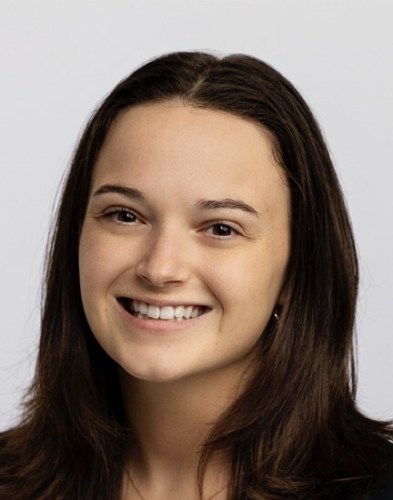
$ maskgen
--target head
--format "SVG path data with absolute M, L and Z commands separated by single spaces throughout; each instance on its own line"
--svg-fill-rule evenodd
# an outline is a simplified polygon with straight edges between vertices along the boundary
M 283 300 L 285 273 L 290 251 L 290 227 L 289 192 L 280 165 L 275 161 L 269 137 L 256 125 L 235 115 L 185 104 L 179 98 L 168 101 L 140 105 L 124 111 L 114 122 L 95 164 L 79 248 L 80 283 L 84 310 L 92 332 L 105 351 L 123 368 L 122 379 L 126 385 L 137 380 L 168 382 L 188 379 L 199 380 L 206 396 L 206 380 L 212 388 L 214 380 L 221 380 L 229 390 L 242 378 L 258 349 L 258 344 L 277 304 Z M 175 312 L 181 319 L 174 319 Z
M 255 414 L 243 410 L 242 427 L 261 419 L 273 425 L 279 412 L 301 418 L 300 401 L 310 407 L 314 423 L 326 419 L 330 409 L 352 391 L 348 373 L 351 351 L 357 284 L 357 262 L 350 225 L 337 178 L 319 128 L 308 106 L 290 83 L 270 66 L 252 57 L 237 55 L 220 58 L 202 53 L 175 53 L 151 61 L 126 78 L 111 92 L 91 118 L 79 142 L 63 192 L 49 261 L 43 329 L 40 348 L 41 367 L 54 351 L 58 353 L 49 384 L 58 384 L 66 372 L 69 379 L 61 391 L 70 402 L 78 399 L 73 388 L 83 379 L 97 388 L 102 397 L 116 406 L 111 384 L 116 384 L 115 365 L 95 340 L 86 317 L 80 290 L 87 286 L 83 279 L 83 269 L 79 268 L 81 238 L 95 180 L 112 134 L 127 120 L 146 122 L 149 109 L 159 113 L 194 113 L 193 117 L 222 116 L 226 124 L 232 119 L 259 136 L 268 149 L 271 163 L 275 165 L 288 203 L 287 212 L 288 251 L 283 253 L 275 288 L 265 312 L 255 358 L 254 373 L 242 401 L 250 407 L 248 396 L 253 393 Z M 139 265 L 140 278 L 151 282 L 151 267 L 145 262 Z M 271 316 L 277 304 L 280 308 L 279 323 Z M 85 264 L 89 257 L 84 255 L 82 260 Z M 257 408 L 265 410 L 264 416 Z

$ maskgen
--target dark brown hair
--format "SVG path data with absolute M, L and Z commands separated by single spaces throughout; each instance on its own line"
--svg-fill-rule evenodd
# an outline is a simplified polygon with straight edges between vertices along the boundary
M 50 500 L 61 498 L 107 500 L 118 500 L 127 450 L 132 444 L 132 434 L 126 425 L 115 365 L 94 339 L 85 317 L 80 297 L 78 259 L 79 237 L 86 209 L 92 173 L 98 153 L 114 120 L 120 112 L 134 105 L 177 99 L 191 106 L 224 111 L 251 121 L 267 131 L 272 140 L 276 157 L 285 172 L 291 195 L 291 252 L 286 285 L 287 294 L 279 323 L 271 321 L 263 333 L 258 367 L 242 394 L 218 421 L 202 454 L 199 470 L 200 487 L 209 457 L 220 449 L 229 455 L 232 471 L 229 498 L 233 500 L 260 499 L 316 499 L 348 498 L 348 492 L 377 484 L 391 464 L 393 430 L 389 423 L 379 422 L 363 416 L 356 407 L 353 338 L 358 281 L 358 265 L 350 222 L 334 168 L 319 128 L 309 108 L 291 83 L 266 63 L 246 55 L 233 55 L 221 58 L 197 51 L 170 54 L 150 61 L 118 84 L 92 116 L 78 144 L 63 191 L 48 255 L 39 353 L 34 381 L 27 396 L 23 421 L 0 438 L 3 445 L 0 455 L 0 498 Z

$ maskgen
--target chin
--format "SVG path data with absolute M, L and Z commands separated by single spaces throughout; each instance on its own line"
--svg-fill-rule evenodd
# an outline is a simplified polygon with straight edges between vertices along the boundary
M 121 368 L 123 373 L 126 377 L 130 377 L 137 380 L 146 382 L 163 383 L 167 383 L 176 381 L 185 378 L 189 375 L 180 370 L 176 370 L 174 366 L 158 366 L 157 363 L 154 367 L 150 367 L 146 365 L 142 367 L 138 368 L 127 366 L 122 365 Z

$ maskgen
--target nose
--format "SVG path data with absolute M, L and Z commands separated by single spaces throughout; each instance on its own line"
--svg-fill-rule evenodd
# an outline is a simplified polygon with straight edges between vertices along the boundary
M 178 237 L 168 232 L 164 232 L 151 238 L 139 262 L 136 267 L 136 275 L 143 281 L 154 287 L 163 287 L 172 284 L 180 284 L 186 281 L 189 275 L 189 266 L 187 263 L 187 257 L 185 249 Z

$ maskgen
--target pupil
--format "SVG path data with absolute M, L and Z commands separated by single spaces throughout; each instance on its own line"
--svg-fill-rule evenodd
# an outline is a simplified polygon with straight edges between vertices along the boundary
M 123 212 L 120 214 L 120 218 L 122 222 L 132 222 L 133 220 L 133 214 L 127 212 Z
M 231 229 L 229 226 L 222 224 L 220 224 L 216 226 L 216 234 L 220 235 L 221 236 L 227 236 L 231 234 Z

